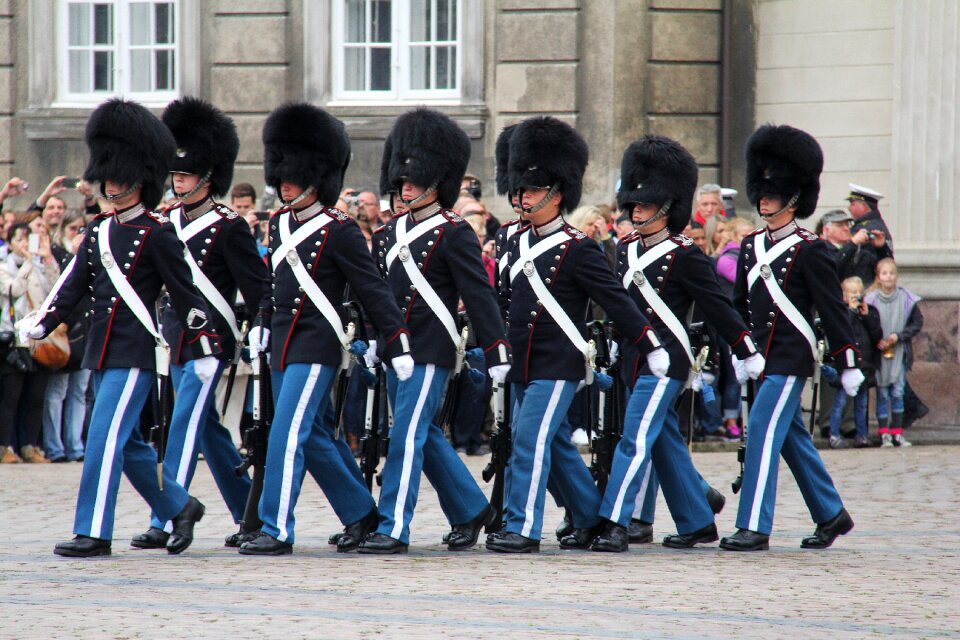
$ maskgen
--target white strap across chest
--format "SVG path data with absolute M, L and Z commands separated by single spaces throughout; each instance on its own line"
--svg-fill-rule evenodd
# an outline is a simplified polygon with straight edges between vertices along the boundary
M 650 283 L 649 279 L 645 277 L 643 270 L 656 262 L 672 251 L 676 246 L 668 239 L 657 244 L 642 255 L 639 254 L 640 240 L 629 244 L 627 252 L 628 260 L 628 268 L 623 276 L 622 283 L 625 289 L 629 289 L 631 283 L 637 287 L 647 304 L 670 331 L 682 346 L 692 366 L 695 364 L 689 337 L 683 323 L 678 318 Z
M 498 264 L 498 274 L 502 277 L 504 271 L 507 267 L 509 262 L 509 253 L 506 249 L 506 246 L 509 239 L 519 231 L 522 225 L 518 220 L 505 235 L 504 242 L 504 250 L 503 255 L 499 257 Z
M 184 245 L 184 257 L 191 271 L 194 282 L 200 292 L 213 307 L 225 320 L 237 343 L 242 342 L 242 336 L 237 326 L 237 322 L 232 306 L 201 269 L 186 243 L 199 233 L 213 225 L 220 219 L 220 215 L 215 211 L 211 211 L 201 216 L 184 227 L 182 223 L 182 209 L 178 207 L 171 212 L 170 219 L 180 239 Z
M 385 262 L 388 272 L 396 258 L 402 257 L 401 253 L 405 246 L 408 256 L 410 252 L 410 245 L 416 240 L 446 222 L 446 217 L 438 213 L 417 224 L 409 231 L 407 227 L 410 215 L 400 216 L 395 226 L 396 242 L 387 253 Z
M 278 228 L 280 232 L 281 244 L 273 252 L 271 261 L 274 271 L 286 259 L 291 251 L 295 251 L 302 242 L 332 221 L 331 217 L 325 214 L 318 214 L 291 234 L 289 230 L 289 220 L 293 214 L 289 211 L 276 216 L 286 218 L 286 228 L 283 220 L 278 220 Z

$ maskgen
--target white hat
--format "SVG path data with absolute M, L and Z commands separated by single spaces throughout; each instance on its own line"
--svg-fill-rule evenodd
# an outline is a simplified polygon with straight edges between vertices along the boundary
M 884 198 L 884 195 L 872 189 L 852 183 L 849 183 L 850 193 L 846 199 L 848 200 L 870 200 L 877 201 L 880 199 Z

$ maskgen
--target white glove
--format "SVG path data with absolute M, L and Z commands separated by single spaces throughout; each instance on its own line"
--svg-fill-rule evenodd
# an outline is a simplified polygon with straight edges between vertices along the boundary
M 733 355 L 731 359 L 735 374 L 738 384 L 742 385 L 747 383 L 750 378 L 747 368 L 744 362 L 739 359 L 736 355 Z
M 395 372 L 399 381 L 404 381 L 408 379 L 412 376 L 414 369 L 414 361 L 410 355 L 401 355 L 391 359 L 391 365 Z
M 363 358 L 365 366 L 369 369 L 374 369 L 379 362 L 379 359 L 377 355 L 377 340 L 369 340 L 369 347 Z
M 858 369 L 846 369 L 841 373 L 840 380 L 846 394 L 850 396 L 856 396 L 859 389 L 865 378 L 864 374 Z
M 219 364 L 218 359 L 213 356 L 205 356 L 194 361 L 194 372 L 201 384 L 205 384 L 213 378 L 216 373 Z
M 511 367 L 509 364 L 503 364 L 497 365 L 488 368 L 487 372 L 493 383 L 498 384 L 505 382 L 505 379 Z
M 705 384 L 703 373 L 694 376 L 691 382 L 690 387 L 694 392 L 701 392 Z
M 619 343 L 616 341 L 609 341 L 609 358 L 611 367 L 617 362 L 619 354 Z
M 259 326 L 254 326 L 248 333 L 247 337 L 249 348 L 249 353 L 252 359 L 266 351 L 269 344 L 270 333 L 270 329 Z
M 646 355 L 647 364 L 652 374 L 658 378 L 665 378 L 669 369 L 670 363 L 670 358 L 668 353 L 663 347 L 659 347 L 650 352 Z
M 758 352 L 747 357 L 743 362 L 744 369 L 749 378 L 754 380 L 758 379 L 763 372 L 765 367 L 765 358 Z

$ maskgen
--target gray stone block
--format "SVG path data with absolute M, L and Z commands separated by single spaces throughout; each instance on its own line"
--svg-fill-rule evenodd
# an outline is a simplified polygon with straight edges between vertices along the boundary
M 0 119 L 0 162 L 7 163 L 12 163 L 15 159 L 12 154 L 13 117 L 3 116 Z
M 214 0 L 211 3 L 213 12 L 218 15 L 225 14 L 256 14 L 279 13 L 287 13 L 287 2 L 284 0 Z
M 13 0 L 0 0 L 0 16 L 10 16 L 14 15 Z
M 265 113 L 273 109 L 286 95 L 286 69 L 279 67 L 265 67 L 251 66 L 247 67 L 217 66 L 210 71 L 211 101 L 226 112 L 260 112 Z
M 7 17 L 0 17 L 0 65 L 8 65 L 13 64 L 13 22 L 11 18 Z
M 232 116 L 235 123 L 240 141 L 240 148 L 237 161 L 241 163 L 262 163 L 263 159 L 262 130 L 265 115 L 249 115 L 237 114 Z
M 716 13 L 662 12 L 652 12 L 650 16 L 651 26 L 651 59 L 659 61 L 678 61 L 709 62 L 720 61 L 721 30 L 721 15 Z
M 575 60 L 578 56 L 577 40 L 578 12 L 549 13 L 544 14 L 521 12 L 501 13 L 497 20 L 497 45 L 496 49 L 498 60 L 507 61 Z
M 650 9 L 668 9 L 691 10 L 699 10 L 722 11 L 722 0 L 650 0 Z
M 648 118 L 648 128 L 650 133 L 661 135 L 674 139 L 687 148 L 696 159 L 698 163 L 712 165 L 719 164 L 719 116 L 664 116 Z
M 650 94 L 649 98 L 650 112 L 655 114 L 668 113 L 719 113 L 719 65 L 686 65 L 650 64 L 649 69 Z
M 495 110 L 502 112 L 573 112 L 576 108 L 576 88 L 577 70 L 575 64 L 542 64 L 532 63 L 530 64 L 501 64 L 496 67 Z
M 214 19 L 214 31 L 216 35 L 212 40 L 211 63 L 280 63 L 287 62 L 288 50 L 285 36 L 287 24 L 286 18 L 282 16 L 256 17 L 218 17 Z
M 0 113 L 9 114 L 14 111 L 14 86 L 15 82 L 14 75 L 14 67 L 7 67 L 5 68 L 0 68 Z
M 501 11 L 520 10 L 526 11 L 539 9 L 544 10 L 569 9 L 577 9 L 581 6 L 579 0 L 500 0 L 498 7 Z

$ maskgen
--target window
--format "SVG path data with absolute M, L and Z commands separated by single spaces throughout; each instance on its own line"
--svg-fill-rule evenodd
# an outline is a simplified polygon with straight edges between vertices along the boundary
M 461 54 L 461 0 L 336 0 L 333 4 L 333 75 L 335 99 L 346 101 L 408 101 L 455 100 L 461 97 Z
M 177 96 L 177 0 L 157 1 L 136 1 L 122 0 L 93 2 L 61 0 L 60 22 L 61 29 L 59 101 L 69 103 L 96 103 L 111 95 L 119 95 L 149 103 L 165 103 Z

